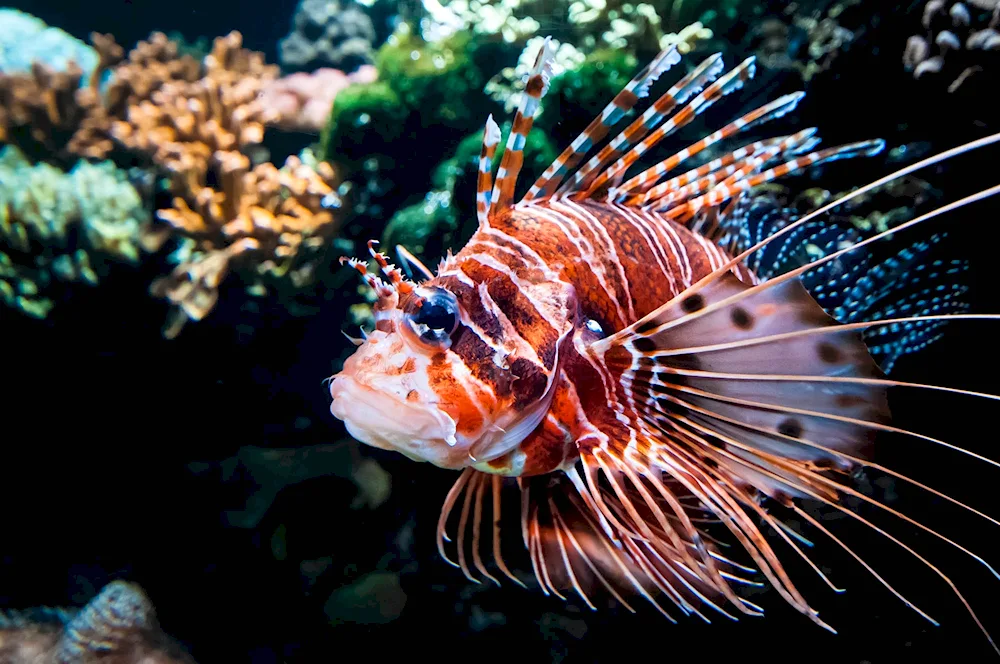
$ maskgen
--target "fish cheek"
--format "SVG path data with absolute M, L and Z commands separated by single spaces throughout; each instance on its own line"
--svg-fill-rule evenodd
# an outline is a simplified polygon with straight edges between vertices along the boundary
M 544 395 L 548 384 L 548 380 L 546 375 L 537 364 L 524 358 L 518 358 L 511 363 L 510 372 L 516 379 L 513 386 L 515 393 L 514 408 L 519 411 L 524 409 L 538 402 Z

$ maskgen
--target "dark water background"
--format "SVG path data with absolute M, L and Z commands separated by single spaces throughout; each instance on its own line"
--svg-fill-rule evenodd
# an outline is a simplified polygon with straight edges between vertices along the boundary
M 223 514 L 243 506 L 253 482 L 222 482 L 221 471 L 192 472 L 191 462 L 219 463 L 247 445 L 292 449 L 342 440 L 344 431 L 329 413 L 329 397 L 321 384 L 345 352 L 341 319 L 326 313 L 299 320 L 273 311 L 245 312 L 239 284 L 226 284 L 216 313 L 169 342 L 159 336 L 165 306 L 145 293 L 159 266 L 147 265 L 141 279 L 108 280 L 122 285 L 83 291 L 42 322 L 3 314 L 2 337 L 0 607 L 81 604 L 110 579 L 138 581 L 152 597 L 165 630 L 186 644 L 199 662 L 409 661 L 417 658 L 443 662 L 515 661 L 542 662 L 720 661 L 821 662 L 990 661 L 990 647 L 944 582 L 895 545 L 841 521 L 838 532 L 914 601 L 944 624 L 935 629 L 899 603 L 833 544 L 820 543 L 816 556 L 848 592 L 836 597 L 794 559 L 788 565 L 801 590 L 841 634 L 830 636 L 784 605 L 773 591 L 755 599 L 769 610 L 768 618 L 669 625 L 646 606 L 634 617 L 624 611 L 582 612 L 536 593 L 508 587 L 471 595 L 462 576 L 437 558 L 433 538 L 438 509 L 453 475 L 376 451 L 366 451 L 392 475 L 392 497 L 378 510 L 350 510 L 354 485 L 334 477 L 319 478 L 284 489 L 257 528 L 228 527 Z M 905 28 L 891 22 L 878 25 L 881 53 L 861 42 L 803 105 L 800 121 L 821 126 L 826 144 L 881 135 L 897 143 L 921 139 L 941 150 L 988 131 L 973 123 L 943 121 L 937 100 L 919 96 L 898 72 Z M 180 31 L 190 39 L 241 30 L 246 47 L 263 51 L 275 62 L 275 43 L 286 33 L 295 2 L 47 0 L 16 5 L 85 40 L 90 31 L 110 32 L 127 47 L 154 30 Z M 894 377 L 997 392 L 997 324 L 958 323 L 930 350 L 901 362 Z M 889 436 L 878 459 L 996 515 L 1000 471 L 911 439 Z M 893 393 L 896 422 L 997 458 L 996 405 L 933 393 Z M 408 601 L 400 618 L 385 625 L 330 624 L 322 606 L 332 590 L 397 552 L 401 530 L 411 553 L 387 564 L 398 573 Z M 972 261 L 973 311 L 1000 311 L 996 288 L 998 207 L 984 205 L 949 216 L 933 227 L 950 229 L 952 248 Z M 896 529 L 954 579 L 992 631 L 1000 633 L 1000 614 L 994 602 L 1000 582 L 966 556 L 904 526 Z M 908 512 L 960 535 L 963 544 L 997 563 L 998 530 L 896 484 Z M 995 147 L 927 176 L 955 198 L 996 182 Z M 297 560 L 332 556 L 335 573 L 306 593 Z M 884 173 L 884 165 L 852 163 L 829 169 L 830 176 L 857 183 Z M 473 603 L 502 623 L 477 631 L 469 626 Z M 270 538 L 280 525 L 289 533 L 287 559 L 275 559 Z

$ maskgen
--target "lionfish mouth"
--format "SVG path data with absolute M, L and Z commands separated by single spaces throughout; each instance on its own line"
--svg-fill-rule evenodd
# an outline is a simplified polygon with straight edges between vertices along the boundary
M 427 461 L 444 468 L 460 468 L 465 466 L 466 453 L 456 450 L 456 423 L 450 416 L 437 408 L 426 404 L 413 404 L 393 398 L 382 391 L 373 389 L 346 375 L 338 375 L 331 383 L 331 413 L 344 422 L 349 434 L 357 440 L 377 448 L 396 451 L 415 461 Z

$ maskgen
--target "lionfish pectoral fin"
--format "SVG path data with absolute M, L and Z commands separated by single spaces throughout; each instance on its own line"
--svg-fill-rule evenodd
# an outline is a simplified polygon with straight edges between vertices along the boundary
M 887 530 L 844 505 L 847 495 L 930 534 L 977 561 L 995 576 L 999 573 L 978 555 L 926 525 L 853 488 L 852 471 L 865 466 L 899 478 L 998 525 L 999 521 L 927 486 L 868 460 L 868 444 L 876 431 L 899 433 L 972 454 L 933 438 L 888 425 L 887 387 L 907 384 L 884 379 L 858 333 L 873 323 L 839 324 L 824 312 L 796 278 L 801 268 L 756 285 L 744 283 L 728 272 L 691 288 L 631 326 L 592 345 L 589 351 L 620 377 L 620 385 L 650 439 L 648 458 L 668 469 L 682 465 L 688 475 L 702 474 L 717 494 L 704 493 L 703 502 L 726 523 L 785 599 L 815 620 L 813 613 L 798 597 L 756 526 L 739 525 L 741 517 L 754 513 L 826 579 L 771 513 L 771 506 L 804 516 L 795 499 L 812 499 L 855 520 L 908 552 L 946 582 L 981 627 L 978 617 L 950 579 L 923 556 Z M 927 620 L 937 623 L 895 589 L 850 548 L 816 520 L 805 521 L 851 554 L 885 587 Z M 774 500 L 765 506 L 753 498 L 760 493 Z
M 519 479 L 521 537 L 540 590 L 566 601 L 573 594 L 594 611 L 608 601 L 615 601 L 634 613 L 634 597 L 645 599 L 671 621 L 675 620 L 667 608 L 671 603 L 685 615 L 696 615 L 710 623 L 706 608 L 736 620 L 723 606 L 727 598 L 747 615 L 761 615 L 761 608 L 733 593 L 730 584 L 758 585 L 744 575 L 755 572 L 720 555 L 709 537 L 694 525 L 704 513 L 696 503 L 682 504 L 684 493 L 679 487 L 641 481 L 632 470 L 621 474 L 621 464 L 608 458 L 600 460 L 588 455 L 579 466 L 566 472 Z M 445 501 L 438 526 L 438 544 L 441 555 L 477 584 L 482 576 L 499 584 L 499 574 L 491 573 L 484 560 L 483 550 L 491 548 L 495 567 L 505 576 L 521 586 L 525 585 L 509 568 L 501 552 L 501 496 L 506 479 L 467 468 L 459 478 Z M 482 527 L 486 509 L 492 517 L 492 548 L 483 541 Z M 605 491 L 598 476 L 602 472 L 613 473 L 617 491 Z M 448 557 L 445 543 L 455 541 L 455 561 Z M 458 521 L 454 539 L 447 534 L 449 520 Z
M 781 459 L 780 475 L 786 474 L 785 464 L 799 464 L 847 471 L 859 463 L 873 434 L 872 425 L 884 424 L 889 416 L 884 385 L 846 382 L 820 390 L 810 379 L 826 377 L 876 379 L 881 376 L 858 331 L 840 326 L 815 301 L 797 279 L 765 287 L 748 285 L 729 273 L 694 294 L 676 299 L 622 332 L 595 343 L 594 351 L 603 353 L 608 363 L 623 370 L 621 381 L 641 414 L 653 426 L 664 420 L 683 428 L 688 435 L 711 440 L 712 455 L 720 463 L 742 468 L 742 457 L 749 457 L 751 465 L 770 465 L 771 457 Z M 751 484 L 771 495 L 780 489 L 756 476 Z M 801 382 L 769 380 L 774 374 L 803 377 Z M 798 479 L 781 492 L 795 496 Z M 739 441 L 738 445 L 724 442 L 731 438 Z

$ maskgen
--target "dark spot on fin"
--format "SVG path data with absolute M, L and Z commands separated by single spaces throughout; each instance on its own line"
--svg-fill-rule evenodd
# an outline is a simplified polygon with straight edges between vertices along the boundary
M 639 337 L 634 339 L 632 343 L 633 347 L 641 352 L 651 352 L 656 350 L 656 344 L 651 338 L 645 337 Z
M 752 328 L 754 324 L 754 320 L 751 314 L 744 308 L 737 306 L 732 308 L 730 314 L 733 324 L 738 328 L 742 330 L 748 330 Z
M 696 293 L 696 294 L 691 295 L 681 301 L 680 305 L 682 310 L 687 313 L 693 313 L 705 308 L 705 302 L 704 297 L 700 294 Z
M 647 334 L 653 331 L 660 323 L 656 319 L 652 319 L 638 326 L 635 331 L 639 334 Z
M 836 346 L 829 342 L 824 341 L 817 345 L 817 352 L 820 359 L 824 362 L 830 364 L 840 363 L 843 358 L 842 353 Z
M 800 422 L 793 418 L 789 418 L 782 421 L 776 430 L 782 435 L 793 438 L 800 438 L 803 433 L 803 428 Z

